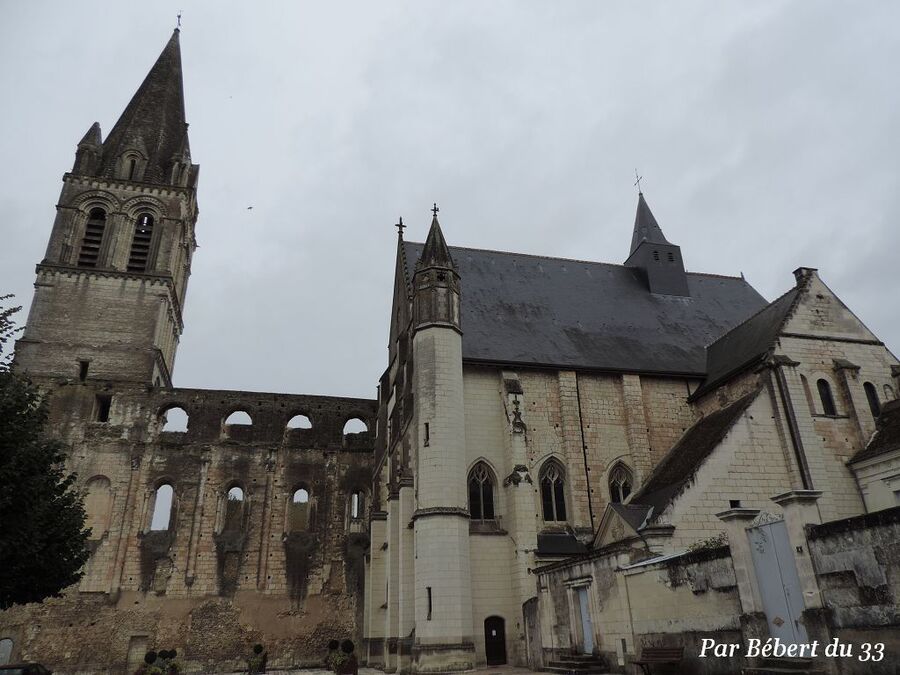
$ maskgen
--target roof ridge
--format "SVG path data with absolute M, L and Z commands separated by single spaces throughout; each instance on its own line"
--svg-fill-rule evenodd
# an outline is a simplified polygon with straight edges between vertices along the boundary
M 746 324 L 773 306 L 778 302 L 784 298 L 790 293 L 798 290 L 797 286 L 794 286 L 778 297 L 767 304 L 759 310 L 749 316 L 743 321 L 721 335 L 704 347 L 708 348 L 707 349 Z M 783 322 L 783 320 L 779 326 L 779 333 Z M 792 302 L 790 310 L 793 308 L 794 303 Z
M 455 245 L 449 245 L 450 250 L 470 251 L 541 259 L 545 260 L 560 261 L 623 268 L 628 267 L 622 263 L 617 263 L 565 257 L 551 256 L 539 254 L 510 251 L 496 249 L 480 248 Z M 685 272 L 688 274 L 698 276 L 706 276 L 719 278 L 741 280 L 741 276 L 732 276 L 701 272 Z M 424 243 L 404 239 L 404 243 L 421 246 L 424 246 Z M 750 285 L 744 278 L 746 285 Z

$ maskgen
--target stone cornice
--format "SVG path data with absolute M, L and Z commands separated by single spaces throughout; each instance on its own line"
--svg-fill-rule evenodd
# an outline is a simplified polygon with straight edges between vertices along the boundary
M 120 180 L 103 176 L 84 176 L 68 172 L 63 175 L 62 182 L 83 185 L 95 189 L 114 188 L 138 191 L 145 194 L 178 195 L 193 198 L 196 194 L 196 188 L 188 186 L 163 185 L 145 182 Z
M 451 516 L 469 519 L 470 515 L 467 509 L 456 507 L 428 507 L 430 508 L 418 509 L 412 515 L 412 521 L 422 518 L 437 516 Z

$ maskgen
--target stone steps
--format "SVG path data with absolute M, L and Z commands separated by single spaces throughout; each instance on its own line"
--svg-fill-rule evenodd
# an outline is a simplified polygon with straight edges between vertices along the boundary
M 558 656 L 556 660 L 550 661 L 544 669 L 544 671 L 569 675 L 604 675 L 609 672 L 606 666 L 605 662 L 591 655 L 579 655 L 574 654 Z

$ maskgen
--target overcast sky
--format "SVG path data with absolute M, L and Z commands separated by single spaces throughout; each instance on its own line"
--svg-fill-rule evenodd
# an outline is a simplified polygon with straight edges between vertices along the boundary
M 0 91 L 4 92 L 0 140 L 0 292 L 14 292 L 26 310 L 31 301 L 34 266 L 44 254 L 64 171 L 71 169 L 76 143 L 96 119 L 106 136 L 169 37 L 179 10 L 183 10 L 182 51 L 193 160 L 200 165 L 198 240 L 174 378 L 180 386 L 372 397 L 386 362 L 397 216 L 405 217 L 407 239 L 424 240 L 434 200 L 449 244 L 619 263 L 627 257 L 636 202 L 634 168 L 642 174 L 645 195 L 668 239 L 680 245 L 688 270 L 745 276 L 769 300 L 793 285 L 793 268 L 813 265 L 827 283 L 896 354 L 900 348 L 898 301 L 900 97 L 896 69 L 900 59 L 900 2 L 685 2 L 198 2 L 52 2 L 3 0 L 0 30 Z

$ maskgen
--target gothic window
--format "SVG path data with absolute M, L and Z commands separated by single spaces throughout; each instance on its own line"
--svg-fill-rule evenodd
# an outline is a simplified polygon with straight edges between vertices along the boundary
M 632 491 L 633 481 L 631 473 L 623 464 L 619 463 L 613 469 L 610 474 L 609 481 L 610 499 L 612 503 L 621 503 L 625 501 Z
M 156 491 L 150 528 L 151 531 L 164 531 L 170 529 L 173 498 L 173 487 L 166 483 L 159 486 Z
M 242 527 L 244 503 L 244 492 L 241 487 L 234 485 L 227 491 L 222 531 L 235 532 L 240 531 Z
M 565 497 L 564 472 L 560 464 L 550 459 L 542 471 L 540 482 L 544 521 L 563 521 L 567 520 Z
M 475 520 L 493 520 L 495 516 L 493 487 L 494 483 L 491 471 L 484 462 L 480 462 L 474 466 L 469 475 L 468 482 L 470 519 Z
M 147 272 L 149 265 L 149 256 L 154 222 L 153 218 L 150 214 L 144 213 L 137 217 L 127 268 L 128 272 Z
M 290 532 L 299 532 L 309 530 L 310 522 L 310 514 L 309 493 L 307 489 L 301 487 L 294 491 L 291 501 L 290 507 L 289 528 Z
M 875 386 L 870 382 L 865 382 L 864 387 L 871 413 L 874 418 L 877 418 L 880 414 L 881 410 L 881 406 Z
M 837 413 L 830 385 L 827 380 L 818 378 L 817 385 L 818 392 L 821 400 L 823 414 L 827 416 L 836 416 Z
M 99 261 L 100 251 L 105 229 L 106 221 L 106 212 L 101 208 L 93 208 L 89 213 L 81 246 L 77 263 L 78 267 L 96 267 Z

